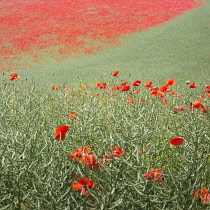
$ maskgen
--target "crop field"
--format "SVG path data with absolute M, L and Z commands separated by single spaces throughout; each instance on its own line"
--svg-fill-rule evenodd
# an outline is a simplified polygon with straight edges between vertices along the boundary
M 53 209 L 72 210 L 120 209 L 143 210 L 205 210 L 210 208 L 210 62 L 209 29 L 209 0 L 203 1 L 186 0 L 174 1 L 135 0 L 129 1 L 107 0 L 101 1 L 89 0 L 59 1 L 51 0 L 40 1 L 2 0 L 0 4 L 0 107 L 0 210 L 7 210 L 49 210 Z

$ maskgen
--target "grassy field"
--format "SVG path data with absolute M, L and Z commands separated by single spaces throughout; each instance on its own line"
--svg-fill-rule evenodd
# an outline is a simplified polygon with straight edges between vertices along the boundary
M 96 54 L 68 60 L 56 63 L 51 59 L 41 64 L 34 63 L 30 68 L 16 71 L 19 75 L 9 76 L 14 72 L 1 72 L 0 85 L 1 98 L 0 103 L 0 137 L 1 141 L 0 154 L 0 209 L 41 209 L 64 209 L 68 210 L 79 209 L 91 210 L 96 209 L 172 209 L 176 210 L 183 209 L 201 210 L 210 208 L 210 100 L 210 70 L 209 23 L 210 0 L 204 0 L 208 4 L 186 13 L 163 25 L 133 34 L 133 36 L 122 40 L 123 44 Z M 116 76 L 111 75 L 114 71 L 118 71 Z

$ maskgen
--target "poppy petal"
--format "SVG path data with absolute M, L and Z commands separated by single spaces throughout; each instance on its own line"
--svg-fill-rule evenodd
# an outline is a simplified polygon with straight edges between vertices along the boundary
M 182 137 L 177 137 L 175 138 L 170 141 L 170 143 L 171 145 L 178 146 L 182 145 L 184 142 L 184 138 Z

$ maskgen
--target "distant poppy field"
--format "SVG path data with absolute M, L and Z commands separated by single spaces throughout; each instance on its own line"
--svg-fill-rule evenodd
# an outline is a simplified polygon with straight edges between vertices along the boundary
M 2 0 L 0 10 L 0 35 L 0 71 L 14 71 L 31 66 L 33 62 L 41 63 L 44 60 L 52 58 L 56 61 L 61 61 L 67 59 L 78 57 L 99 52 L 111 47 L 121 44 L 121 39 L 132 33 L 145 30 L 155 26 L 163 24 L 178 16 L 203 4 L 202 2 L 197 2 L 193 0 L 185 0 L 173 1 L 159 0 L 158 3 L 154 0 L 134 0 L 130 1 L 110 0 L 99 1 L 95 0 L 88 1 L 84 0 L 65 1 L 49 0 L 42 1 L 38 0 L 29 1 L 17 0 Z
M 52 59 L 58 63 L 70 59 L 82 62 L 94 69 L 89 61 L 102 51 L 123 45 L 123 41 L 140 31 L 145 31 L 164 24 L 186 12 L 204 5 L 204 3 L 192 0 L 169 1 L 139 0 L 125 1 L 111 0 L 97 1 L 93 0 L 57 1 L 39 1 L 3 0 L 0 4 L 0 24 L 1 29 L 0 36 L 0 95 L 0 137 L 1 141 L 0 152 L 0 209 L 19 209 L 28 210 L 41 209 L 89 210 L 108 209 L 137 210 L 141 209 L 152 210 L 156 209 L 167 210 L 187 209 L 192 210 L 209 209 L 210 203 L 210 74 L 208 69 L 183 71 L 180 75 L 171 68 L 160 72 L 161 77 L 157 76 L 159 72 L 145 71 L 148 79 L 135 72 L 125 68 L 126 62 L 122 64 L 122 69 L 117 68 L 112 71 L 105 65 L 106 71 L 87 71 L 84 77 L 77 75 L 77 80 L 73 81 L 71 72 L 65 74 L 55 66 L 56 74 L 49 69 L 54 66 L 45 67 L 46 78 L 41 70 L 45 59 Z M 33 68 L 35 62 L 40 63 L 40 69 L 36 67 L 32 72 L 41 77 L 34 77 L 25 66 Z M 126 51 L 125 56 L 133 55 L 131 51 Z M 164 46 L 155 50 L 164 52 Z M 109 58 L 107 52 L 102 59 Z

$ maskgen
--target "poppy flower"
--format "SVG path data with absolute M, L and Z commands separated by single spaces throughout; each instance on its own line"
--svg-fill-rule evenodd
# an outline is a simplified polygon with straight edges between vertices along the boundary
M 139 86 L 141 83 L 141 81 L 138 81 L 138 80 L 134 82 L 133 81 L 132 86 Z
M 128 102 L 126 103 L 134 103 L 135 101 L 135 99 L 131 99 L 126 101 Z
M 18 74 L 16 73 L 14 73 L 10 75 L 10 79 L 11 81 L 16 80 L 20 80 L 20 78 Z
M 170 141 L 170 144 L 175 146 L 179 146 L 183 144 L 184 142 L 184 138 L 182 137 L 176 137 Z
M 130 86 L 124 86 L 121 90 L 126 92 L 127 91 L 131 90 L 130 89 Z
M 72 188 L 79 191 L 79 193 L 78 191 L 79 195 L 90 195 L 89 190 L 95 186 L 95 185 L 94 181 L 88 178 L 79 178 L 81 179 L 77 179 L 72 185 Z
M 159 91 L 164 92 L 170 92 L 170 89 L 168 89 L 168 86 L 163 86 L 159 88 Z
M 114 71 L 112 74 L 112 76 L 117 76 L 119 72 L 120 71 Z
M 161 103 L 164 105 L 168 105 L 169 104 L 168 100 L 165 100 Z
M 120 90 L 124 87 L 120 86 L 115 86 L 117 87 L 113 87 L 114 92 L 115 91 Z
M 141 90 L 137 90 L 131 93 L 134 94 L 134 95 L 139 93 L 140 91 Z
M 209 85 L 204 86 L 206 87 L 205 93 L 210 93 L 210 85 Z
M 76 150 L 70 155 L 70 159 L 74 159 L 74 157 L 77 161 L 81 162 L 84 162 L 85 158 L 89 153 L 91 150 L 91 148 L 86 146 L 82 147 L 80 147 Z
M 198 86 L 194 83 L 192 83 L 192 85 L 191 83 L 189 87 L 192 88 L 196 88 Z
M 185 111 L 185 108 L 182 106 L 176 106 L 176 108 L 175 106 L 173 110 L 175 115 L 176 113 L 177 115 L 178 111 Z
M 125 86 L 129 83 L 125 82 L 122 82 L 121 85 L 123 86 Z
M 145 83 L 144 87 L 148 88 L 148 89 L 152 87 L 153 86 L 151 86 L 153 82 L 151 81 L 149 81 Z
M 97 156 L 94 154 L 88 154 L 87 156 L 86 154 L 85 163 L 87 168 L 90 169 L 99 169 L 100 167 L 100 165 L 97 160 Z
M 203 189 L 197 189 L 194 193 L 194 197 L 199 198 L 200 198 L 202 203 L 210 202 L 210 194 L 207 188 L 205 187 L 201 188 Z
M 159 168 L 156 169 L 152 168 L 151 169 L 146 172 L 148 173 L 142 174 L 143 178 L 149 181 L 157 183 L 157 184 L 165 182 L 165 180 L 163 176 L 162 177 L 163 170 Z
M 119 158 L 126 155 L 128 154 L 122 150 L 124 150 L 124 148 L 122 148 L 118 146 L 117 147 L 113 147 L 112 150 L 112 155 L 113 153 L 114 157 Z
M 81 87 L 85 89 L 87 88 L 87 85 L 85 84 L 81 84 Z
M 52 86 L 51 89 L 54 90 L 59 90 L 59 86 Z
M 100 82 L 96 82 L 96 86 L 101 89 L 109 89 L 109 88 L 108 84 Z
M 69 88 L 65 88 L 66 93 L 67 92 L 71 92 L 71 89 Z
M 175 83 L 176 85 L 176 80 L 174 79 L 170 79 L 165 82 L 167 83 L 166 86 L 168 87 L 172 87 Z
M 192 111 L 196 108 L 201 108 L 201 112 L 205 113 L 209 113 L 208 112 L 206 108 L 202 103 L 200 99 L 198 99 L 194 101 L 192 106 L 190 106 L 190 110 L 192 110 Z
M 78 120 L 77 115 L 77 113 L 75 112 L 71 112 L 68 117 L 68 119 L 71 119 Z
M 56 135 L 55 140 L 61 141 L 65 140 L 65 136 L 67 132 L 69 129 L 69 127 L 65 125 L 63 125 L 57 128 L 55 133 Z

